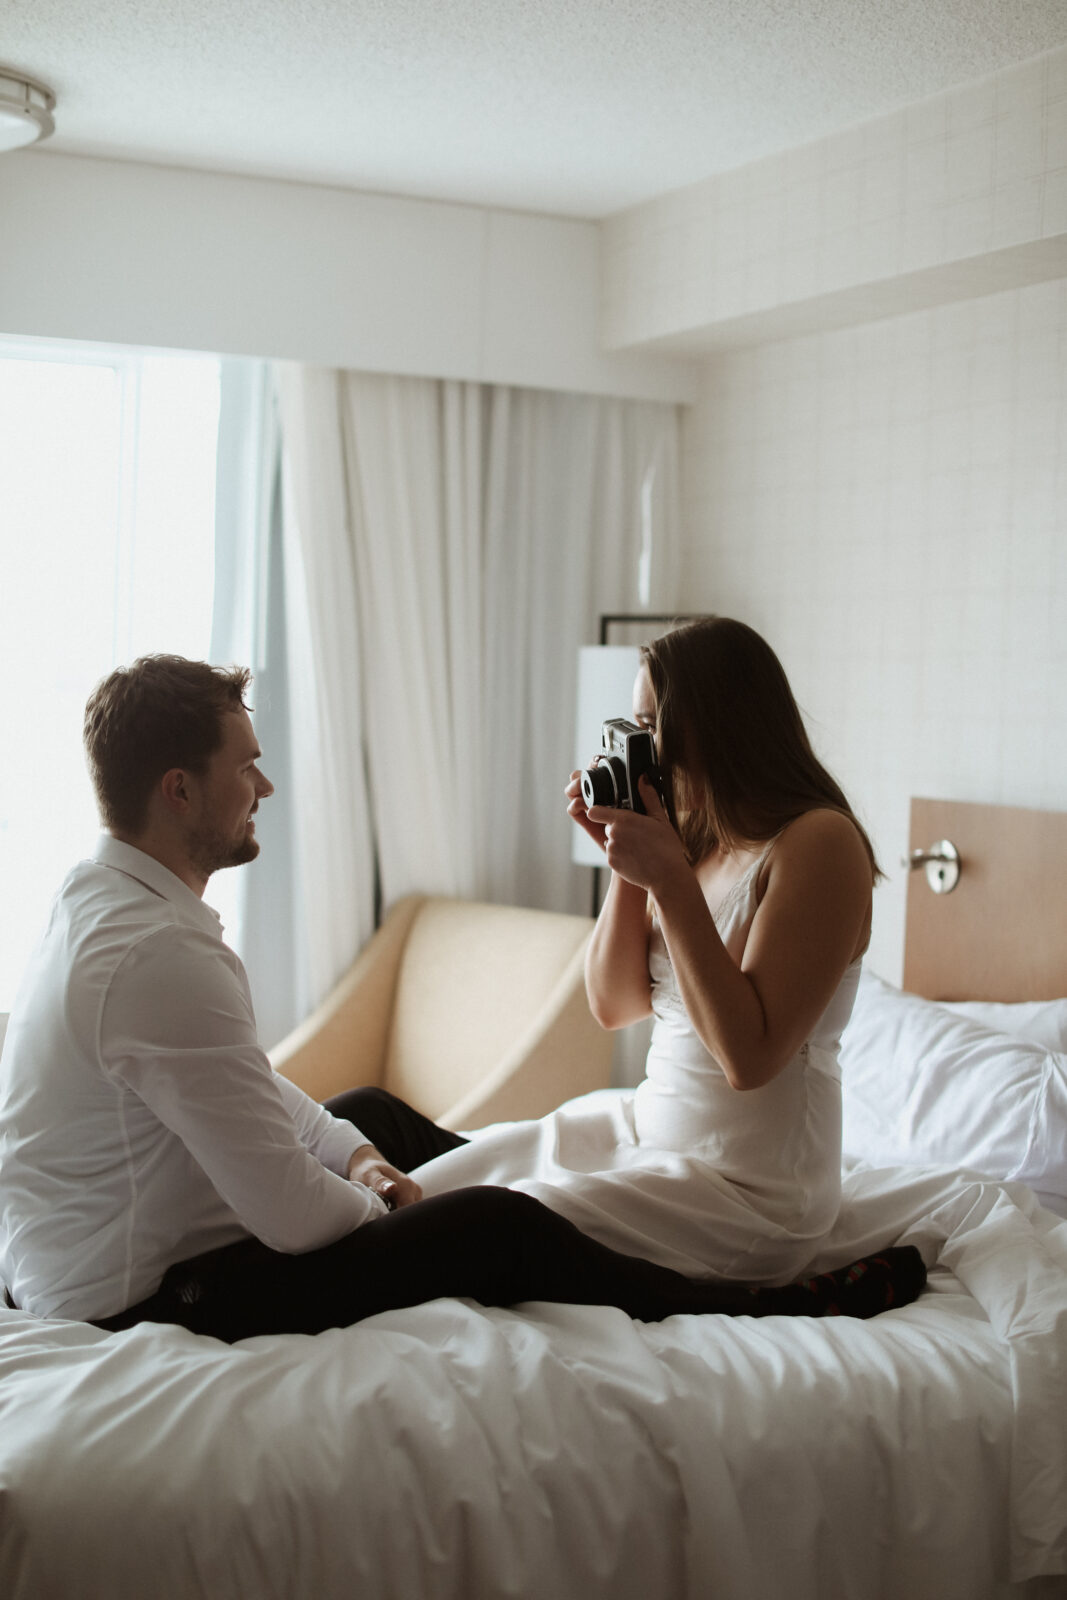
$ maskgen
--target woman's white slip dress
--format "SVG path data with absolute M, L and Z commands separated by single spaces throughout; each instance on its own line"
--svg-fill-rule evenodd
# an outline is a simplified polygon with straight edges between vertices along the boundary
M 841 1108 L 837 1048 L 856 996 L 861 962 L 852 963 L 806 1044 L 775 1079 L 757 1090 L 735 1091 L 692 1027 L 681 1000 L 660 927 L 653 922 L 649 956 L 654 1024 L 643 1082 L 633 1091 L 602 1091 L 577 1098 L 537 1121 L 500 1123 L 474 1133 L 469 1144 L 426 1163 L 414 1173 L 427 1196 L 474 1184 L 504 1185 L 529 1193 L 603 1243 L 692 1275 L 780 1285 L 798 1276 L 815 1256 L 835 1221 L 840 1201 Z M 758 902 L 757 886 L 767 851 L 728 892 L 714 919 L 723 942 L 739 963 Z

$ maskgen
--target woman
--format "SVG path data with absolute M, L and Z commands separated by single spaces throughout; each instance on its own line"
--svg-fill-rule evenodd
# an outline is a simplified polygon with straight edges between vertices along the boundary
M 417 1170 L 426 1195 L 470 1183 L 501 1183 L 527 1191 L 604 1243 L 686 1272 L 766 1284 L 787 1284 L 813 1259 L 836 1219 L 840 1197 L 840 1095 L 836 1046 L 852 1008 L 871 923 L 872 889 L 879 872 L 869 841 L 839 788 L 814 755 L 782 667 L 763 638 L 741 622 L 715 617 L 681 627 L 644 648 L 634 693 L 634 720 L 654 733 L 661 770 L 662 801 L 647 778 L 640 781 L 645 814 L 584 805 L 577 772 L 566 789 L 569 814 L 603 848 L 612 878 L 587 957 L 587 988 L 594 1015 L 609 1029 L 656 1017 L 644 1080 L 633 1094 L 587 1095 L 536 1123 L 499 1125 Z

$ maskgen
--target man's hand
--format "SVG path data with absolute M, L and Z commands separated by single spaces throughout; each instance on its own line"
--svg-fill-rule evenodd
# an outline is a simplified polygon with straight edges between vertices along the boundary
M 357 1149 L 350 1161 L 347 1174 L 349 1181 L 362 1184 L 377 1194 L 393 1208 L 400 1208 L 414 1203 L 422 1198 L 421 1187 L 409 1177 L 388 1163 L 377 1149 L 370 1144 Z

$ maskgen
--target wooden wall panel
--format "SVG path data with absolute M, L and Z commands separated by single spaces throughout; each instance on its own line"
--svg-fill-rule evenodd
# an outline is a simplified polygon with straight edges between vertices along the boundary
M 911 802 L 910 850 L 929 848 L 936 840 L 949 839 L 961 854 L 961 872 L 957 887 L 947 895 L 933 893 L 921 868 L 910 873 L 907 897 L 903 987 L 932 999 L 1033 1000 L 1067 996 L 1067 813 L 917 798 Z

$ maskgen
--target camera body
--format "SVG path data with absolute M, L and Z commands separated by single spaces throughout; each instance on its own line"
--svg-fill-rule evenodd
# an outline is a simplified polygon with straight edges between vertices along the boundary
M 581 794 L 587 808 L 597 805 L 646 813 L 640 797 L 639 778 L 645 774 L 659 788 L 659 776 L 653 734 L 624 718 L 607 720 L 602 726 L 602 753 L 596 762 L 581 774 Z

